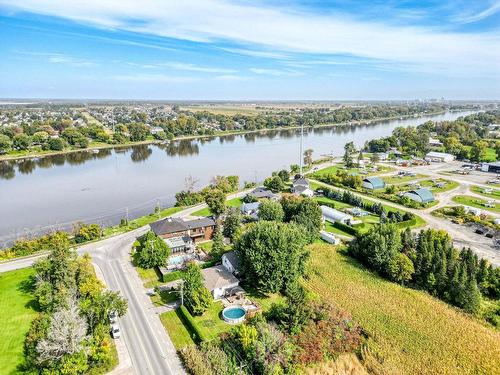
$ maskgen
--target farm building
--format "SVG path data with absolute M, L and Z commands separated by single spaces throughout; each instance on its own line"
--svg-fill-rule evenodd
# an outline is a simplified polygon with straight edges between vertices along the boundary
M 381 189 L 385 187 L 385 182 L 379 177 L 367 177 L 363 179 L 362 186 L 364 188 L 372 190 Z
M 333 234 L 329 232 L 325 231 L 320 231 L 320 238 L 327 242 L 334 245 L 338 245 L 341 243 L 340 239 Z
M 323 218 L 327 221 L 334 223 L 335 222 L 339 222 L 344 224 L 348 224 L 352 222 L 354 218 L 350 215 L 342 212 L 330 207 L 322 205 L 323 206 L 320 206 L 322 212 Z
M 447 153 L 437 152 L 429 152 L 428 154 L 427 152 L 425 159 L 429 161 L 442 162 L 450 162 L 454 160 L 455 156 L 451 154 Z
M 430 190 L 424 188 L 420 188 L 420 189 L 413 190 L 406 192 L 403 196 L 407 197 L 417 202 L 422 203 L 428 203 L 432 202 L 436 199 L 435 198 L 433 194 Z
M 487 172 L 496 173 L 500 173 L 500 162 L 496 162 L 492 163 L 482 163 L 481 168 L 482 171 Z

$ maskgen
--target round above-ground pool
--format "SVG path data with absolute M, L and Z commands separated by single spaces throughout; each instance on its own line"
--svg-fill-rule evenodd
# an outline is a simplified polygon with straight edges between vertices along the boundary
M 236 324 L 244 321 L 245 319 L 246 311 L 243 307 L 238 305 L 233 305 L 235 306 L 229 306 L 225 308 L 222 312 L 222 316 L 224 321 L 231 324 Z

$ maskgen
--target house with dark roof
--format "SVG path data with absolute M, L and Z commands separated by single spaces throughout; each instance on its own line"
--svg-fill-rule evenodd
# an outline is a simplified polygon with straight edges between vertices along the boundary
M 363 179 L 362 186 L 364 188 L 372 190 L 381 189 L 385 187 L 385 182 L 379 177 L 374 176 L 372 177 L 367 177 Z
M 248 195 L 256 199 L 268 199 L 275 200 L 279 199 L 279 195 L 274 193 L 270 190 L 265 188 L 266 187 L 258 187 L 251 191 Z
M 231 251 L 224 254 L 223 253 L 222 260 L 222 264 L 227 271 L 235 275 L 237 275 L 239 271 L 240 265 L 240 261 L 238 256 L 235 251 Z
M 191 238 L 195 242 L 209 240 L 212 238 L 215 227 L 215 221 L 210 218 L 201 218 L 187 221 L 177 218 L 168 217 L 150 224 L 151 230 L 157 235 L 165 239 L 176 237 L 182 237 L 186 236 Z
M 435 198 L 433 194 L 430 190 L 423 188 L 419 188 L 421 189 L 412 190 L 407 192 L 402 195 L 410 199 L 420 203 L 428 203 L 432 202 L 436 199 Z
M 311 197 L 314 195 L 314 191 L 310 188 L 309 183 L 305 178 L 300 177 L 294 180 L 293 183 L 291 190 L 295 195 L 300 195 L 304 196 Z

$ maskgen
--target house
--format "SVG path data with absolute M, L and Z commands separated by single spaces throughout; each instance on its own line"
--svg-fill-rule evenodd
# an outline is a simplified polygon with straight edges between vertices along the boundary
M 292 187 L 292 191 L 295 195 L 299 195 L 309 197 L 313 197 L 314 195 L 314 191 L 310 188 L 305 186 L 299 185 Z
M 470 214 L 476 216 L 480 216 L 482 212 L 481 209 L 473 207 L 468 206 L 464 206 L 464 210 L 466 214 Z
M 451 154 L 448 153 L 436 152 L 433 151 L 426 154 L 425 160 L 429 161 L 440 162 L 450 162 L 454 160 L 455 156 Z
M 222 265 L 212 267 L 201 270 L 204 282 L 204 286 L 210 291 L 214 299 L 218 300 L 226 296 L 232 295 L 236 291 L 240 290 L 239 284 L 239 280 Z
M 252 202 L 250 203 L 242 203 L 240 207 L 240 211 L 243 215 L 252 217 L 253 218 L 257 220 L 258 218 L 258 213 L 261 202 Z
M 403 196 L 408 197 L 408 198 L 420 203 L 429 203 L 434 201 L 435 199 L 433 193 L 429 190 L 424 188 L 420 188 L 418 189 L 409 191 L 403 194 Z
M 325 231 L 320 231 L 320 238 L 327 242 L 334 245 L 338 245 L 341 243 L 340 239 L 333 234 L 329 232 Z
M 186 252 L 193 251 L 194 249 L 194 244 L 192 239 L 188 236 L 178 236 L 180 237 L 176 237 L 168 238 L 164 240 L 169 247 L 172 251 L 173 253 L 180 252 Z
M 353 221 L 353 217 L 350 215 L 342 212 L 330 207 L 322 205 L 323 206 L 320 206 L 324 220 L 334 223 L 335 222 L 339 222 L 343 224 L 349 224 Z
M 437 139 L 430 137 L 429 138 L 429 143 L 428 141 L 429 146 L 434 147 L 439 147 L 443 146 L 443 143 Z
M 279 195 L 274 193 L 270 190 L 263 187 L 258 187 L 251 191 L 248 195 L 256 199 L 265 199 L 278 200 L 280 196 Z
M 235 251 L 231 251 L 224 254 L 223 253 L 222 260 L 222 264 L 227 271 L 234 275 L 237 275 L 239 270 L 240 265 L 240 261 L 238 256 Z
M 314 191 L 310 188 L 309 183 L 305 178 L 301 177 L 299 177 L 293 181 L 293 184 L 291 189 L 292 193 L 296 195 L 300 195 L 308 197 L 312 197 L 314 195 Z
M 215 229 L 215 221 L 210 218 L 202 218 L 185 221 L 179 218 L 168 217 L 150 224 L 151 230 L 157 235 L 165 239 L 177 237 L 182 237 L 186 236 L 192 239 L 195 243 L 201 241 L 209 240 L 211 239 Z
M 389 154 L 385 152 L 378 152 L 380 153 L 375 153 L 377 154 L 380 161 L 385 161 L 389 158 Z
M 372 190 L 381 189 L 385 187 L 385 182 L 379 177 L 367 177 L 363 179 L 362 186 L 364 188 Z

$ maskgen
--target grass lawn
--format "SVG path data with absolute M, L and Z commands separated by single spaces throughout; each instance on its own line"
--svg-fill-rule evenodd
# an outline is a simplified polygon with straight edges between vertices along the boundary
M 491 193 L 486 193 L 484 192 L 485 188 L 478 186 L 472 186 L 471 189 L 474 193 L 478 194 L 491 198 L 500 200 L 500 190 L 492 189 Z
M 221 333 L 229 331 L 233 326 L 223 321 L 221 317 L 221 313 L 223 309 L 223 304 L 219 301 L 214 301 L 210 307 L 200 316 L 194 316 L 193 319 L 204 336 L 210 339 L 216 338 Z
M 201 248 L 205 253 L 209 254 L 211 251 L 213 245 L 213 241 L 211 239 L 210 241 L 206 241 L 201 243 L 198 243 L 197 246 Z
M 195 343 L 187 329 L 176 311 L 172 310 L 167 312 L 160 315 L 160 319 L 162 323 L 169 335 L 176 349 L 178 350 L 186 346 L 191 345 Z
M 226 205 L 230 207 L 240 207 L 243 202 L 240 198 L 236 198 L 226 201 Z M 210 216 L 211 214 L 211 212 L 209 208 L 207 207 L 205 208 L 200 210 L 193 213 L 191 214 L 194 216 Z
M 155 306 L 163 306 L 163 305 L 177 301 L 180 297 L 179 293 L 172 292 L 164 290 L 163 290 L 150 297 L 152 302 Z
M 310 278 L 307 282 L 308 287 L 320 296 L 322 300 L 331 302 L 350 312 L 368 334 L 368 345 L 372 354 L 378 356 L 382 369 L 376 373 L 399 374 L 498 374 L 498 361 L 500 349 L 500 333 L 481 324 L 473 318 L 423 292 L 405 288 L 381 278 L 366 269 L 353 259 L 337 252 L 334 246 L 314 243 L 311 247 Z
M 414 180 L 424 178 L 429 176 L 421 174 L 417 174 L 414 176 L 405 176 L 394 174 L 396 175 L 385 177 L 383 177 L 383 179 L 386 183 L 387 184 L 396 184 L 407 183 Z
M 340 229 L 333 226 L 333 224 L 328 221 L 325 221 L 325 231 L 335 234 L 341 235 L 344 236 L 351 238 L 355 237 L 354 236 Z
M 338 170 L 343 170 L 349 172 L 347 173 L 359 174 L 362 176 L 370 176 L 389 172 L 394 169 L 385 165 L 378 165 L 378 171 L 371 172 L 371 171 L 365 174 L 361 174 L 362 168 L 354 168 L 344 169 L 343 165 L 344 164 L 340 163 L 335 165 L 322 169 L 313 173 L 313 177 L 318 176 L 316 177 L 323 176 L 329 174 L 336 174 Z
M 457 182 L 444 179 L 438 179 L 434 182 L 431 180 L 426 180 L 419 182 L 422 187 L 424 187 L 429 188 L 432 192 L 436 194 L 452 190 L 458 187 L 460 185 Z M 436 186 L 437 183 L 444 183 L 445 185 L 441 187 Z
M 25 269 L 7 272 L 0 274 L 0 325 L 2 328 L 0 331 L 0 374 L 10 375 L 20 373 L 17 368 L 23 361 L 23 347 L 25 336 L 29 328 L 31 322 L 37 314 L 34 308 L 34 297 L 25 289 L 25 283 L 33 273 L 32 267 Z
M 182 210 L 187 207 L 171 207 L 163 210 L 159 213 L 154 213 L 131 220 L 127 226 L 121 226 L 117 225 L 112 227 L 104 228 L 103 232 L 103 236 L 106 237 L 126 232 L 140 227 L 149 224 L 167 216 L 171 215 Z
M 486 204 L 488 200 L 464 195 L 453 196 L 452 200 L 457 203 L 465 205 L 482 209 L 482 210 L 500 213 L 500 204 L 496 203 L 494 203 L 494 207 L 486 207 L 485 204 Z
M 497 160 L 497 157 L 495 149 L 488 147 L 487 146 L 486 151 L 485 158 L 482 160 L 480 161 L 485 162 L 493 162 Z M 464 150 L 465 148 L 468 152 L 469 151 L 471 150 L 471 146 L 464 146 Z

